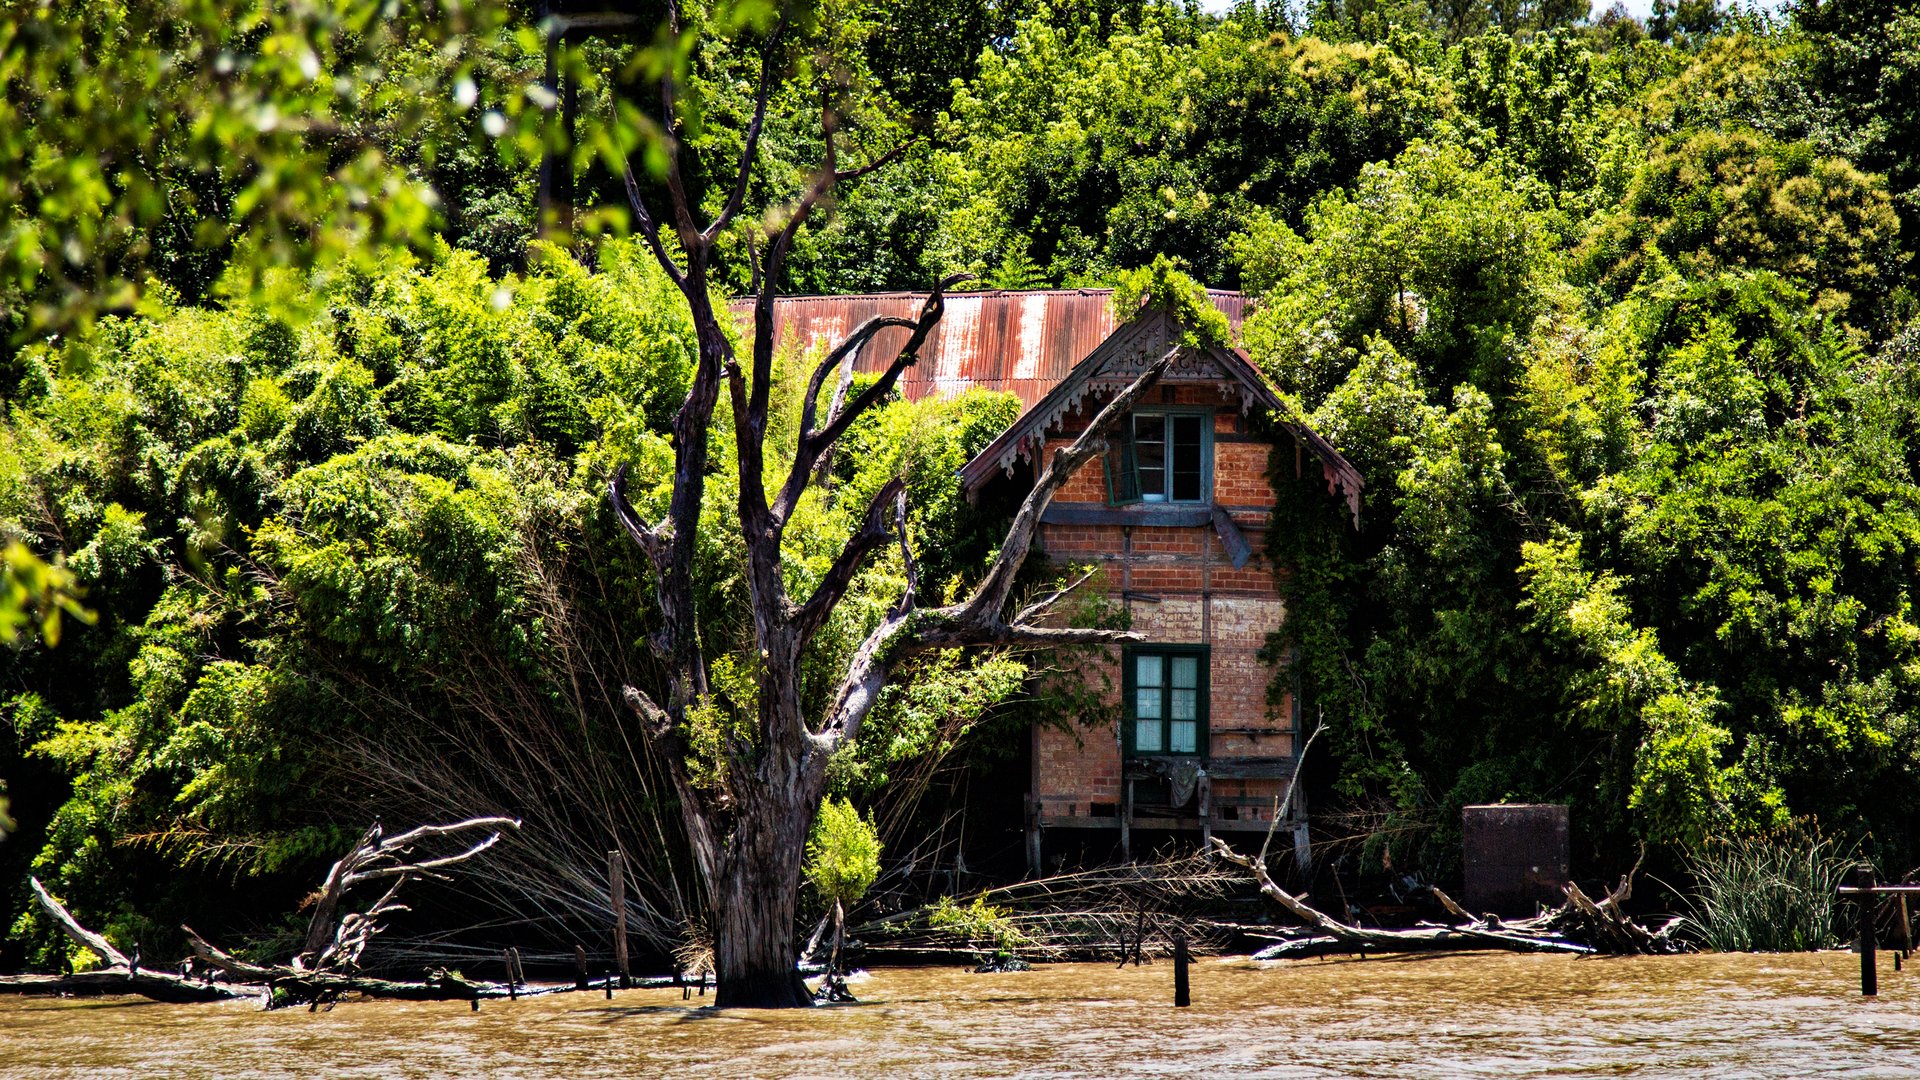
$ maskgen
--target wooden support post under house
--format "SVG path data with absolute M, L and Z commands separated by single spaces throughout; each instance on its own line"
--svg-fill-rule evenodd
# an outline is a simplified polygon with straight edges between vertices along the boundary
M 1197 778 L 1197 803 L 1203 850 L 1211 850 L 1212 831 L 1211 822 L 1212 807 L 1211 792 L 1211 779 L 1205 771 L 1201 770 Z
M 1863 996 L 1877 996 L 1877 976 L 1875 951 L 1874 902 L 1875 874 L 1871 863 L 1862 862 L 1855 869 L 1855 886 L 1862 891 L 1857 894 L 1858 925 L 1861 979 L 1861 992 Z
M 610 900 L 614 917 L 613 944 L 614 960 L 622 989 L 629 988 L 631 980 L 628 951 L 624 861 L 622 852 L 616 849 L 608 852 L 608 868 L 610 888 Z
M 1043 846 L 1040 819 L 1042 802 L 1036 798 L 1029 798 L 1028 803 L 1028 818 L 1026 835 L 1027 853 L 1030 874 L 1036 878 L 1043 876 Z

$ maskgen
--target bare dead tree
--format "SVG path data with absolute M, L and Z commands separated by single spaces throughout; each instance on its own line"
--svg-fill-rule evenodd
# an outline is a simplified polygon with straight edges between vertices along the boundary
M 834 752 L 853 741 L 881 692 L 903 663 L 926 650 L 975 646 L 1105 644 L 1136 640 L 1130 632 L 1041 626 L 1034 607 L 1008 618 L 1008 600 L 1047 505 L 1066 478 L 1105 449 L 1105 436 L 1170 363 L 1171 352 L 1115 394 L 1076 442 L 1056 453 L 1019 509 L 995 561 L 967 599 L 941 607 L 922 607 L 905 529 L 905 483 L 898 477 L 878 490 L 846 545 L 810 596 L 790 597 L 782 573 L 783 530 L 819 474 L 816 467 L 855 420 L 881 402 L 912 363 L 945 312 L 945 291 L 966 278 L 952 276 L 935 285 L 917 319 L 878 318 L 861 325 L 817 366 L 803 392 L 797 443 L 783 483 L 770 492 L 765 482 L 774 369 L 774 292 L 797 232 L 838 186 L 884 166 L 905 150 L 902 144 L 850 168 L 841 166 L 841 121 L 830 103 L 821 108 L 822 161 L 797 199 L 749 228 L 755 261 L 751 353 L 738 358 L 710 293 L 717 240 L 736 223 L 747 192 L 784 36 L 785 21 L 764 38 L 760 79 L 730 193 L 719 211 L 704 223 L 685 179 L 678 128 L 679 89 L 671 69 L 659 78 L 666 214 L 656 215 L 630 167 L 625 183 L 637 230 L 688 304 L 699 347 L 690 388 L 672 423 L 675 478 L 664 520 L 645 522 L 626 496 L 624 468 L 609 483 L 611 505 L 656 576 L 660 624 L 648 643 L 667 674 L 663 701 L 629 685 L 624 698 L 669 764 L 694 861 L 704 884 L 714 937 L 718 1005 L 795 1008 L 812 1003 L 796 969 L 795 915 L 804 849 Z M 694 561 L 709 464 L 712 416 L 724 388 L 732 403 L 739 488 L 736 512 L 745 559 L 758 696 L 752 744 L 734 747 L 721 792 L 693 784 L 686 766 L 688 712 L 709 699 L 708 669 L 695 616 Z M 802 710 L 801 661 L 869 558 L 896 541 L 906 561 L 907 585 L 895 604 L 853 653 L 823 715 L 810 718 Z M 823 416 L 818 403 L 823 384 L 850 354 L 889 326 L 907 329 L 908 338 L 875 382 Z M 681 30 L 677 4 L 668 3 L 668 30 Z

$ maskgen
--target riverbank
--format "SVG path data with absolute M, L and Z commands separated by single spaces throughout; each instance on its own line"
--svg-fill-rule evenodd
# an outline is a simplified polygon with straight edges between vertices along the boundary
M 182 1006 L 127 999 L 0 1001 L 0 1077 L 538 1077 L 981 1076 L 1055 1077 L 1208 1074 L 1285 1077 L 1788 1076 L 1906 1077 L 1920 1074 L 1920 974 L 1887 978 L 1876 1001 L 1858 997 L 1856 956 L 1836 953 L 1597 958 L 1504 954 L 1461 954 L 1258 963 L 1239 958 L 1204 961 L 1193 969 L 1193 1008 L 1173 1009 L 1172 966 L 1053 965 L 1018 974 L 977 975 L 955 968 L 882 969 L 854 985 L 863 1003 L 798 1013 L 715 1012 L 664 988 L 493 1002 L 474 1014 L 464 1003 L 350 1002 L 330 1012 L 264 1012 L 242 1003 Z

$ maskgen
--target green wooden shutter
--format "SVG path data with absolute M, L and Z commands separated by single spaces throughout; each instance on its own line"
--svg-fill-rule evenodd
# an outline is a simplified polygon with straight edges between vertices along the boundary
M 1141 498 L 1131 415 L 1125 417 L 1108 439 L 1108 449 L 1104 456 L 1109 500 L 1111 504 L 1120 505 L 1140 502 Z

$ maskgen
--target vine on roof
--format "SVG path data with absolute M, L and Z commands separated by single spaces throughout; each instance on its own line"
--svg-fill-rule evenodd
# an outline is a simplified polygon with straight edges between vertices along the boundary
M 1111 301 L 1116 321 L 1123 324 L 1154 310 L 1165 311 L 1184 331 L 1183 344 L 1197 348 L 1210 345 L 1225 347 L 1231 343 L 1231 326 L 1226 316 L 1211 304 L 1204 286 L 1180 269 L 1178 261 L 1162 253 L 1149 266 L 1119 272 Z

